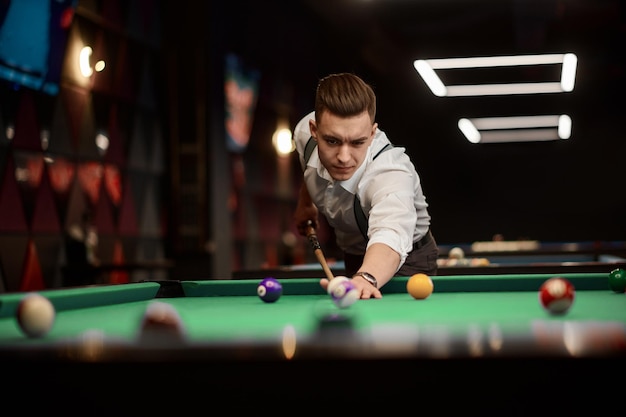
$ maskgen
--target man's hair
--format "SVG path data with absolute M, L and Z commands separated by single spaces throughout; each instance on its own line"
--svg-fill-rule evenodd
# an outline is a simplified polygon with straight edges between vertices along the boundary
M 315 108 L 316 119 L 319 120 L 323 112 L 327 111 L 335 115 L 342 117 L 356 116 L 367 110 L 373 124 L 375 119 L 376 111 L 376 97 L 372 88 L 359 77 L 353 74 L 347 73 L 330 74 L 320 80 L 316 89 Z

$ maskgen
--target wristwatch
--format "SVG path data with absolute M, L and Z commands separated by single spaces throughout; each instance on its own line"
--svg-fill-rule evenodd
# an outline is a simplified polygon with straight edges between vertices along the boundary
M 372 275 L 370 273 L 366 272 L 358 271 L 360 272 L 355 273 L 354 276 L 358 276 L 357 275 L 362 277 L 372 285 L 376 288 L 377 288 L 377 282 L 376 278 Z

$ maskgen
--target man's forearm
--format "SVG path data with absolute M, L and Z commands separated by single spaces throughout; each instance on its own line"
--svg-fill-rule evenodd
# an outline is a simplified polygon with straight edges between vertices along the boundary
M 373 275 L 378 282 L 378 288 L 380 288 L 388 282 L 393 277 L 399 266 L 400 260 L 400 255 L 388 246 L 381 243 L 375 243 L 369 247 L 364 257 L 364 261 L 359 271 L 367 272 Z

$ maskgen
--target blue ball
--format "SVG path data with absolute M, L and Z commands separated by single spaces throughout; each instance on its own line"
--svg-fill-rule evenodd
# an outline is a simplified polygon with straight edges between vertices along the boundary
M 282 294 L 282 286 L 280 282 L 276 279 L 272 277 L 267 277 L 260 282 L 257 287 L 257 294 L 264 302 L 268 303 L 272 303 L 278 300 Z
M 358 293 L 354 284 L 349 280 L 338 282 L 338 284 L 331 290 L 331 298 L 335 305 L 340 308 L 346 308 L 355 303 L 358 299 Z

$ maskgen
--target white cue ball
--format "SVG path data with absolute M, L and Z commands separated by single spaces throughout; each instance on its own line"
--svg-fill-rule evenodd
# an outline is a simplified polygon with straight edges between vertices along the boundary
M 350 280 L 348 277 L 344 276 L 336 276 L 330 281 L 328 285 L 327 290 L 328 295 L 332 295 L 332 294 L 334 290 L 341 282 Z
M 339 285 L 335 286 L 331 294 L 331 298 L 335 305 L 340 308 L 346 308 L 350 306 L 356 302 L 359 298 L 359 294 L 355 286 L 352 281 L 348 280 L 349 281 L 342 280 Z
M 29 293 L 24 296 L 19 303 L 16 311 L 17 321 L 21 329 L 27 336 L 35 338 L 43 336 L 48 333 L 54 324 L 56 312 L 54 307 L 49 299 L 37 293 Z
M 464 259 L 465 255 L 463 249 L 459 247 L 453 247 L 449 252 L 448 257 L 451 259 Z

